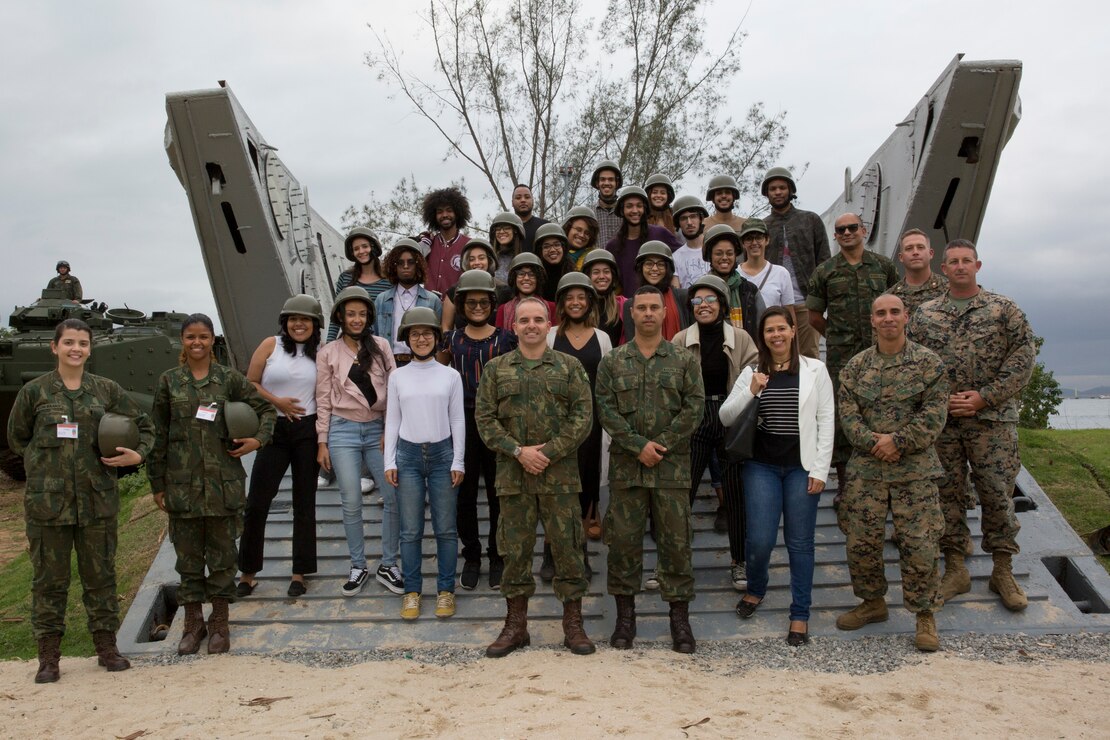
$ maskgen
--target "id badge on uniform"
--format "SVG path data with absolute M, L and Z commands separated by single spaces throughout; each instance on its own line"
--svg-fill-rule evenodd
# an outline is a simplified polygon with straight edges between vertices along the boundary
M 195 418 L 201 420 L 211 422 L 216 419 L 217 411 L 217 404 L 214 402 L 210 404 L 198 406 L 196 413 Z
M 68 421 L 68 416 L 62 416 L 63 421 L 57 424 L 57 437 L 64 439 L 78 439 L 78 424 L 75 422 L 72 423 Z

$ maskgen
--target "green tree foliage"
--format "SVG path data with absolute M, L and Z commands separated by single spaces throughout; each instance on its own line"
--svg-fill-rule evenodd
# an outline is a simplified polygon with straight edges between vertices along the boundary
M 1032 429 L 1044 429 L 1048 427 L 1048 419 L 1058 408 L 1062 400 L 1062 390 L 1052 371 L 1048 370 L 1042 362 L 1037 362 L 1035 366 L 1029 382 L 1022 393 L 1019 426 Z M 1044 338 L 1038 336 L 1035 339 L 1038 355 L 1044 342 Z

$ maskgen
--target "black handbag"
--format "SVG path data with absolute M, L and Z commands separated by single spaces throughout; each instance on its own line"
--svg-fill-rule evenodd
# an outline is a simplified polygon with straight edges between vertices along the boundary
M 759 398 L 755 397 L 741 412 L 737 420 L 726 429 L 724 442 L 728 461 L 733 463 L 746 461 L 752 458 L 754 453 L 754 439 L 758 420 Z

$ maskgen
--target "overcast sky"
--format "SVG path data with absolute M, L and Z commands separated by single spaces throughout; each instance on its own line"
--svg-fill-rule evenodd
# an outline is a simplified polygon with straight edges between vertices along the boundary
M 370 189 L 384 195 L 402 175 L 413 173 L 422 186 L 438 186 L 463 175 L 474 189 L 480 180 L 460 162 L 442 159 L 444 147 L 433 130 L 376 80 L 362 60 L 374 42 L 366 23 L 381 29 L 419 65 L 422 23 L 411 10 L 384 10 L 381 2 L 148 2 L 4 2 L 0 18 L 9 38 L 0 48 L 6 82 L 0 87 L 0 216 L 4 269 L 0 271 L 0 311 L 34 298 L 52 275 L 56 259 L 69 259 L 88 297 L 137 308 L 216 312 L 185 196 L 164 155 L 165 92 L 212 87 L 225 78 L 268 142 L 280 148 L 284 164 L 308 187 L 313 207 L 337 227 L 345 206 L 363 202 Z M 858 170 L 959 51 L 969 59 L 1019 59 L 1025 64 L 1020 88 L 1024 118 L 1004 151 L 980 239 L 983 285 L 1017 299 L 1046 343 L 1041 357 L 1063 383 L 1083 388 L 1110 383 L 1110 264 L 1104 243 L 1110 208 L 1110 152 L 1104 132 L 1110 113 L 1106 79 L 1110 57 L 1105 31 L 1110 12 L 1098 2 L 766 2 L 755 0 L 747 16 L 743 69 L 728 97 L 738 115 L 755 99 L 772 111 L 786 109 L 791 138 L 783 160 L 811 163 L 800 189 L 799 207 L 822 212 L 842 190 L 844 166 Z M 726 32 L 740 3 L 718 2 L 708 25 L 711 41 Z

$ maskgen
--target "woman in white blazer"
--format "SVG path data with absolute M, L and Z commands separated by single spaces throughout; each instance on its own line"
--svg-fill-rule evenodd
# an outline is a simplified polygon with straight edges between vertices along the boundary
M 814 535 L 819 494 L 824 490 L 833 449 L 834 421 L 834 396 L 831 380 L 823 363 L 798 354 L 793 317 L 782 307 L 771 307 L 760 317 L 756 339 L 759 351 L 758 368 L 745 368 L 718 413 L 723 424 L 731 426 L 750 403 L 759 403 L 759 416 L 752 456 L 743 466 L 747 528 L 747 591 L 735 608 L 741 618 L 751 618 L 767 592 L 769 556 L 775 544 L 781 519 L 789 558 L 792 601 L 787 642 L 794 647 L 808 642 L 808 624 L 814 566 Z

